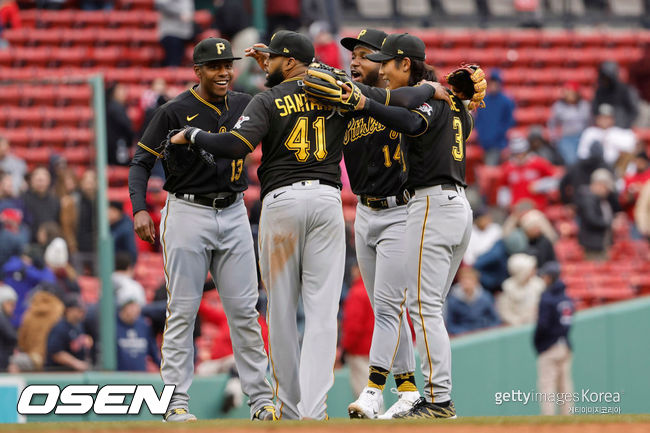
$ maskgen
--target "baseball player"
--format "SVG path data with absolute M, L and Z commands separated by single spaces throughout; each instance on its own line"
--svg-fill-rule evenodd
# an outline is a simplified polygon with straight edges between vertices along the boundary
M 345 234 L 340 194 L 340 166 L 344 137 L 350 115 L 341 116 L 326 106 L 310 101 L 302 90 L 302 79 L 314 55 L 313 45 L 307 37 L 291 31 L 279 31 L 272 37 L 268 47 L 258 44 L 247 51 L 266 67 L 268 90 L 255 96 L 230 133 L 209 134 L 197 128 L 189 128 L 173 136 L 170 142 L 180 144 L 189 143 L 218 157 L 239 158 L 252 151 L 257 143 L 262 142 L 262 161 L 257 173 L 261 184 L 262 208 L 259 230 L 259 249 L 261 276 L 268 293 L 269 353 L 280 419 L 326 419 L 326 396 L 334 381 L 333 369 L 336 352 L 338 307 L 342 285 L 344 265 Z M 301 350 L 299 345 L 296 318 L 298 295 L 302 295 L 305 314 L 305 330 Z M 387 90 L 369 88 L 365 91 L 371 97 L 383 103 L 390 99 Z
M 349 405 L 348 411 L 351 418 L 376 418 L 383 401 L 382 392 L 391 368 L 395 378 L 399 399 L 380 418 L 388 419 L 399 413 L 408 411 L 420 397 L 414 378 L 415 362 L 411 331 L 406 316 L 406 281 L 405 264 L 406 200 L 403 193 L 406 174 L 400 147 L 400 134 L 386 127 L 365 113 L 350 120 L 344 139 L 344 157 L 352 191 L 359 196 L 355 222 L 355 242 L 357 259 L 362 277 L 375 314 L 375 323 L 369 358 L 370 369 L 368 383 L 357 400 Z M 365 57 L 378 51 L 387 35 L 383 31 L 372 29 L 362 29 L 357 38 L 348 37 L 341 40 L 341 45 L 351 52 L 350 74 L 353 80 L 370 86 L 385 87 L 385 83 L 379 76 L 379 65 Z
M 471 131 L 474 120 L 460 98 L 454 95 L 449 103 L 431 99 L 412 111 L 394 107 L 386 107 L 362 96 L 362 103 L 369 114 L 387 126 L 403 134 L 402 150 L 408 166 L 407 188 L 410 198 L 407 208 L 406 237 L 407 246 L 406 263 L 409 310 L 415 326 L 423 376 L 425 381 L 424 394 L 407 413 L 397 414 L 395 418 L 455 418 L 456 413 L 451 397 L 451 350 L 442 315 L 442 307 L 469 241 L 472 224 L 472 212 L 465 195 L 465 142 Z M 413 85 L 423 78 L 432 79 L 425 66 L 425 45 L 419 38 L 406 34 L 394 34 L 387 37 L 378 53 L 366 56 L 371 61 L 381 62 L 380 73 L 390 89 Z
M 163 161 L 166 174 L 164 189 L 169 192 L 166 205 L 162 211 L 160 229 L 168 300 L 165 330 L 163 335 L 161 373 L 164 383 L 177 385 L 164 421 L 191 421 L 197 418 L 189 412 L 189 390 L 194 372 L 193 327 L 203 292 L 203 286 L 208 270 L 212 274 L 228 319 L 235 359 L 244 392 L 249 396 L 252 420 L 276 420 L 272 397 L 272 389 L 265 377 L 268 364 L 255 307 L 258 297 L 258 289 L 253 240 L 242 193 L 248 187 L 242 159 L 216 159 L 216 167 L 208 165 L 189 149 L 182 161 Z M 228 87 L 233 77 L 233 56 L 230 43 L 224 39 L 208 38 L 197 44 L 193 53 L 194 69 L 200 83 L 176 97 L 158 110 L 144 134 L 132 162 L 129 177 L 129 189 L 133 206 L 135 231 L 142 240 L 153 242 L 155 235 L 153 222 L 146 210 L 145 197 L 148 177 L 159 154 L 156 150 L 169 130 L 191 125 L 214 131 L 231 129 L 252 97 L 245 94 L 229 91 Z

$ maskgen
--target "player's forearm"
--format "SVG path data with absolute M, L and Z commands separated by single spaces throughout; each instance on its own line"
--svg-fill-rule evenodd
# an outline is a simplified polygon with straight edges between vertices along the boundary
M 422 117 L 404 108 L 398 107 L 385 106 L 369 98 L 366 103 L 365 110 L 374 118 L 386 126 L 395 131 L 409 135 L 415 135 L 420 133 L 426 129 L 426 123 Z
M 208 133 L 204 131 L 200 131 L 194 136 L 193 143 L 194 145 L 210 153 L 217 158 L 236 159 L 244 158 L 251 150 L 241 139 L 230 133 Z
M 435 89 L 429 85 L 425 84 L 424 85 L 414 86 L 415 87 L 407 86 L 390 91 L 390 96 L 388 101 L 388 105 L 402 107 L 410 109 L 413 109 L 418 107 L 431 98 L 435 94 Z
M 146 210 L 146 195 L 148 180 L 150 176 L 150 171 L 144 166 L 132 163 L 129 172 L 128 182 L 130 198 L 134 215 L 139 211 Z

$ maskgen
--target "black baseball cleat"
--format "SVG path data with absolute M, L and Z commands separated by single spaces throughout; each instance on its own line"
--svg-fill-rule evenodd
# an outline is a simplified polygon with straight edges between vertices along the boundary
M 434 403 L 427 402 L 425 398 L 422 397 L 414 403 L 413 407 L 407 412 L 394 416 L 395 419 L 433 419 L 437 418 L 446 419 L 453 419 L 457 418 L 455 408 L 453 401 L 446 402 L 444 407 Z
M 255 413 L 253 417 L 253 421 L 274 421 L 279 420 L 276 415 L 275 408 L 276 407 L 268 405 L 260 409 Z

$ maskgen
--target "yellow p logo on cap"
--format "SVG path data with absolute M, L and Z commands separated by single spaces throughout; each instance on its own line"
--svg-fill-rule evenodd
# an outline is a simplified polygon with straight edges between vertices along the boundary
M 216 44 L 217 51 L 219 56 L 226 48 L 225 44 L 220 42 Z
M 363 29 L 359 34 L 357 39 L 361 38 L 361 37 L 367 33 L 367 30 L 365 29 Z

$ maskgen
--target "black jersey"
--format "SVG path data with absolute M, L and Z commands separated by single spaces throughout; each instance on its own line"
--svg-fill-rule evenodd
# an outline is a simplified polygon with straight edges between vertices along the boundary
M 417 136 L 410 136 L 404 140 L 403 151 L 408 169 L 407 187 L 412 188 L 424 187 L 447 183 L 455 183 L 463 186 L 467 186 L 465 182 L 465 143 L 470 134 L 473 127 L 473 118 L 460 99 L 451 95 L 452 102 L 451 106 L 445 101 L 430 99 L 413 111 L 423 117 L 427 125 L 426 131 Z
M 400 134 L 386 127 L 371 116 L 364 115 L 352 118 L 348 123 L 343 140 L 344 148 L 344 157 L 352 191 L 359 195 L 384 196 L 393 196 L 398 194 L 402 191 L 406 178 L 406 168 L 400 146 Z
M 159 146 L 171 129 L 181 128 L 186 125 L 195 126 L 207 131 L 216 132 L 224 132 L 232 128 L 250 100 L 252 96 L 242 93 L 229 91 L 223 101 L 214 105 L 200 97 L 194 89 L 189 89 L 159 108 L 141 138 L 131 165 L 145 167 L 149 172 L 159 156 Z M 192 153 L 188 157 L 194 160 L 183 175 L 174 175 L 169 172 L 164 160 L 163 165 L 166 175 L 165 190 L 173 193 L 204 194 L 223 192 L 241 192 L 247 188 L 247 179 L 243 171 L 243 159 L 235 160 L 219 158 L 215 168 L 206 164 L 196 154 Z M 144 209 L 145 191 L 134 191 L 130 182 L 131 195 L 135 211 Z
M 309 101 L 302 89 L 303 85 L 301 77 L 295 77 L 287 80 L 262 93 L 257 94 L 246 108 L 231 133 L 241 139 L 252 149 L 261 141 L 262 145 L 262 158 L 258 173 L 261 185 L 261 193 L 262 197 L 272 190 L 304 179 L 315 179 L 341 187 L 340 170 L 344 138 L 348 123 L 353 113 L 341 115 L 322 105 Z M 369 92 L 373 98 L 384 102 L 386 98 L 386 91 L 382 89 Z

